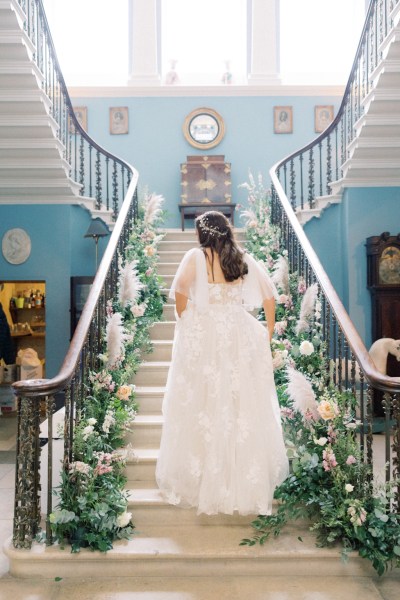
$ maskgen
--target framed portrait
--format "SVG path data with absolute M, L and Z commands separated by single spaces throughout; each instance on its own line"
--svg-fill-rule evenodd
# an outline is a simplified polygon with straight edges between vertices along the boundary
M 110 134 L 116 135 L 129 133 L 129 114 L 128 107 L 110 107 L 109 111 L 110 127 Z
M 85 131 L 87 131 L 87 107 L 85 106 L 74 107 L 76 106 L 73 107 L 75 115 L 80 125 L 82 126 Z M 75 129 L 73 123 L 71 119 L 69 119 L 69 132 L 71 133 L 75 133 Z
M 318 106 L 315 106 L 315 132 L 319 133 L 323 132 L 334 119 L 334 109 L 333 105 L 322 105 Z
M 274 112 L 274 133 L 279 134 L 288 134 L 293 133 L 293 108 L 290 106 L 275 106 L 273 110 Z

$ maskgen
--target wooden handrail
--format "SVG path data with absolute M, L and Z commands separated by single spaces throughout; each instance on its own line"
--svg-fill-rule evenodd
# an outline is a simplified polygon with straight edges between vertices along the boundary
M 281 163 L 276 163 L 270 170 L 270 174 L 273 185 L 278 195 L 280 202 L 293 229 L 321 287 L 325 293 L 340 325 L 357 360 L 367 380 L 372 387 L 385 391 L 394 392 L 400 392 L 400 378 L 396 377 L 391 377 L 381 374 L 376 368 L 366 348 L 331 282 L 318 257 L 310 243 L 291 206 L 289 201 L 277 176 L 276 172 Z

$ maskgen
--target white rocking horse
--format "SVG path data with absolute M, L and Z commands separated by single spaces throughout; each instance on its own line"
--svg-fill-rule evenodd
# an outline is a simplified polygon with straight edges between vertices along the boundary
M 375 341 L 372 345 L 369 351 L 369 354 L 375 365 L 377 370 L 382 374 L 386 375 L 387 371 L 387 363 L 388 353 L 396 357 L 396 360 L 400 362 L 400 340 L 396 340 L 392 338 L 382 338 Z

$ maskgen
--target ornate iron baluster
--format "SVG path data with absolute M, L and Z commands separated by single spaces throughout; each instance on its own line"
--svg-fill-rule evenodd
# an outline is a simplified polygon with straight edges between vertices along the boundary
M 96 200 L 96 210 L 100 210 L 102 206 L 102 196 L 101 173 L 101 168 L 100 153 L 97 149 L 96 156 L 95 168 L 96 182 L 96 190 L 95 194 Z
M 112 199 L 113 205 L 113 219 L 115 219 L 118 213 L 118 180 L 117 165 L 116 161 L 113 161 L 112 183 L 113 193 Z
M 372 466 L 373 458 L 373 390 L 369 384 L 367 386 L 367 405 L 366 409 L 367 427 L 367 431 L 366 440 L 367 444 L 366 448 L 367 452 L 367 463 Z
M 37 398 L 18 397 L 18 418 L 16 464 L 15 498 L 14 513 L 13 545 L 17 548 L 30 548 L 39 529 L 40 521 L 40 472 L 39 468 L 40 454 L 39 437 L 40 415 L 40 405 Z
M 291 159 L 290 164 L 290 197 L 291 205 L 294 211 L 296 210 L 296 181 L 295 176 L 294 161 L 295 160 Z
M 391 418 L 391 395 L 386 391 L 383 396 L 383 405 L 385 417 L 385 478 L 386 482 L 389 482 L 391 477 L 391 442 L 390 438 Z
M 392 417 L 394 422 L 392 447 L 393 455 L 393 480 L 399 482 L 396 487 L 394 502 L 394 510 L 400 511 L 400 398 L 398 394 L 394 394 L 392 400 Z
M 303 211 L 304 208 L 304 202 L 303 183 L 303 154 L 301 153 L 299 158 L 300 164 L 300 206 Z
M 48 440 L 47 444 L 48 448 L 47 482 L 47 505 L 46 528 L 46 545 L 52 545 L 52 533 L 50 520 L 50 516 L 52 512 L 53 498 L 53 440 L 54 436 L 53 431 L 53 416 L 55 408 L 54 396 L 48 396 L 46 400 L 46 414 L 48 425 Z
M 308 196 L 309 208 L 314 208 L 314 199 L 315 195 L 314 188 L 314 166 L 315 162 L 314 159 L 313 148 L 310 148 L 309 153 L 309 164 L 308 177 L 309 181 L 308 186 Z

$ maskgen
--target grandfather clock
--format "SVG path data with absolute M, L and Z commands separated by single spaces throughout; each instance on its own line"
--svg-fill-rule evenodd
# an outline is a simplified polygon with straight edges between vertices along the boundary
M 372 342 L 384 337 L 400 339 L 400 233 L 396 236 L 390 236 L 389 232 L 385 232 L 378 236 L 367 237 L 367 266 L 368 272 L 367 285 L 371 292 L 372 308 Z M 387 375 L 400 377 L 400 364 L 393 356 L 389 354 L 387 365 Z M 383 414 L 379 399 L 383 395 L 375 393 L 374 411 L 378 416 Z

